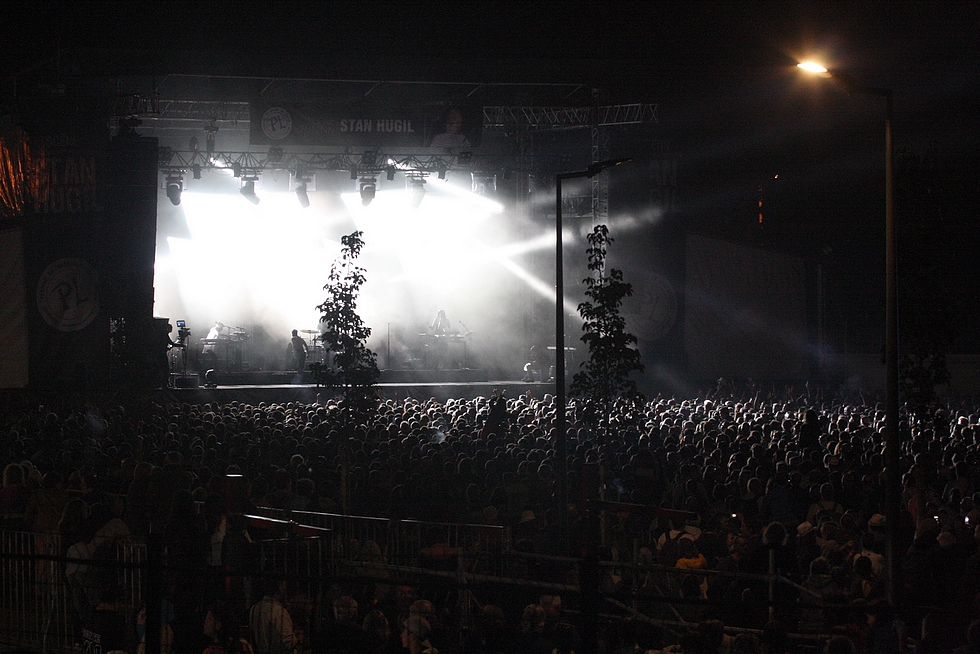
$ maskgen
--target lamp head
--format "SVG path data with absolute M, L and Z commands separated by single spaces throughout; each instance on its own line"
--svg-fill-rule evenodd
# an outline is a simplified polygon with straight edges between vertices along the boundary
M 798 63 L 797 67 L 808 72 L 816 74 L 830 74 L 827 68 L 815 62 L 809 61 Z

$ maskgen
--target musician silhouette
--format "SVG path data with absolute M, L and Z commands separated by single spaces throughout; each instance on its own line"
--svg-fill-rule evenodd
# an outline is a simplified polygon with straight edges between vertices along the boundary
M 298 335 L 298 330 L 293 329 L 291 333 L 291 339 L 290 343 L 291 353 L 291 369 L 302 372 L 304 369 L 307 356 L 307 346 L 305 340 Z
M 218 359 L 217 358 L 216 346 L 218 339 L 227 339 L 229 334 L 225 333 L 226 326 L 220 321 L 216 321 L 214 325 L 208 333 L 204 340 L 205 343 L 202 349 L 201 358 L 204 370 L 213 369 L 217 368 Z
M 440 309 L 432 322 L 430 328 L 434 335 L 443 335 L 451 333 L 451 321 L 447 318 L 445 310 Z
M 452 329 L 452 324 L 446 314 L 445 310 L 440 309 L 430 326 L 432 337 L 427 347 L 429 348 L 428 359 L 433 368 L 437 369 L 450 368 L 453 363 L 449 349 L 449 342 L 458 332 Z

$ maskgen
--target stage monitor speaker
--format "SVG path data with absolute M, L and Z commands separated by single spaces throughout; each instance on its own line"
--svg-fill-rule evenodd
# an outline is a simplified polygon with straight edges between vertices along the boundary
M 182 389 L 193 388 L 200 388 L 200 381 L 198 375 L 174 375 L 172 380 L 174 388 Z

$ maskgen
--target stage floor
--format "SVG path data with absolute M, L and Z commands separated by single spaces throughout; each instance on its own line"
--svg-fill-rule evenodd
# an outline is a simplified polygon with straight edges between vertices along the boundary
M 272 403 L 302 402 L 310 404 L 329 400 L 332 395 L 329 389 L 311 384 L 298 383 L 292 384 L 238 385 L 219 385 L 213 388 L 169 388 L 164 391 L 173 400 L 195 404 L 213 402 L 224 403 L 234 401 L 256 404 L 261 402 Z M 535 397 L 541 399 L 545 394 L 554 393 L 554 384 L 542 382 L 493 381 L 487 382 L 403 383 L 383 383 L 377 385 L 379 395 L 384 399 L 398 399 L 413 398 L 422 400 L 433 398 L 442 401 L 452 398 L 459 399 L 473 399 L 480 396 L 488 397 L 495 392 L 505 392 L 508 397 L 514 397 L 530 392 Z

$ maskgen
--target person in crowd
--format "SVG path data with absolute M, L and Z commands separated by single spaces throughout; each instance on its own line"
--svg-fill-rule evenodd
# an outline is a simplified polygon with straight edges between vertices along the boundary
M 438 650 L 434 648 L 428 638 L 430 633 L 430 625 L 425 619 L 419 616 L 411 616 L 404 621 L 401 638 L 403 647 L 408 650 L 409 654 L 438 654 Z
M 381 654 L 387 651 L 391 637 L 391 631 L 389 623 L 383 612 L 378 609 L 373 609 L 366 614 L 362 624 L 362 628 L 366 634 L 367 654 Z
M 202 632 L 208 644 L 202 654 L 253 654 L 253 648 L 245 636 L 243 626 L 235 611 L 225 602 L 219 601 L 213 603 L 206 611 L 202 628 Z
M 266 589 L 262 598 L 252 606 L 249 612 L 249 625 L 252 643 L 255 654 L 291 654 L 298 643 L 293 627 L 293 622 L 289 612 L 283 604 L 286 594 L 286 581 L 278 579 L 271 578 L 266 580 Z
M 554 650 L 554 643 L 545 637 L 544 633 L 546 625 L 546 614 L 543 608 L 537 604 L 530 604 L 525 607 L 520 620 L 520 633 L 516 650 L 524 654 L 547 654 Z
M 346 654 L 367 654 L 372 649 L 368 634 L 358 624 L 358 603 L 352 596 L 344 595 L 333 600 L 332 607 L 333 620 L 328 622 L 316 633 L 311 636 L 310 643 L 311 652 L 315 654 L 327 653 Z
M 17 463 L 9 463 L 3 468 L 2 488 L 0 492 L 0 525 L 7 529 L 14 530 L 20 530 L 24 528 L 24 518 L 31 492 L 26 482 L 23 467 Z

